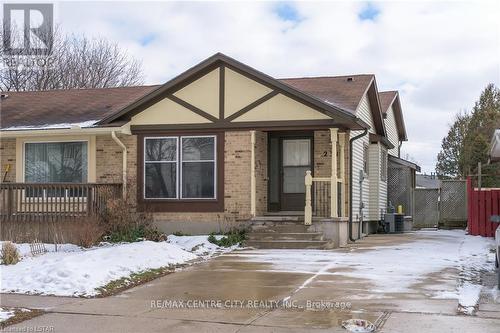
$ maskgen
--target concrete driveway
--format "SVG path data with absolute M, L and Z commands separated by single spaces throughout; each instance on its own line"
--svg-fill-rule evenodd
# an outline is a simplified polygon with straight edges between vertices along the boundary
M 473 317 L 458 313 L 458 300 L 449 296 L 463 280 L 463 260 L 458 253 L 465 247 L 449 232 L 420 232 L 411 234 L 370 236 L 348 248 L 330 251 L 302 250 L 243 250 L 224 255 L 205 263 L 196 265 L 112 297 L 97 299 L 83 299 L 2 294 L 1 305 L 47 309 L 47 314 L 5 329 L 10 331 L 43 328 L 57 332 L 289 332 L 317 331 L 346 332 L 340 325 L 343 320 L 354 318 L 367 319 L 376 324 L 380 332 L 497 332 L 500 325 L 500 307 L 498 294 L 493 292 L 495 280 L 493 272 L 482 272 L 480 278 L 483 285 L 479 309 Z M 415 248 L 423 250 L 420 257 L 401 259 L 400 253 L 418 252 Z

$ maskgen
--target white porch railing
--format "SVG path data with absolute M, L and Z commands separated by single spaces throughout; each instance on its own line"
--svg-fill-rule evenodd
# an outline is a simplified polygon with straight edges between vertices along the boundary
M 343 193 L 342 188 L 342 181 L 337 179 L 335 180 L 334 184 L 335 186 L 332 192 L 332 178 L 328 177 L 312 177 L 311 171 L 307 171 L 305 178 L 306 193 L 305 212 L 305 225 L 312 225 L 312 216 L 325 218 L 342 216 Z M 331 195 L 333 191 L 334 196 Z

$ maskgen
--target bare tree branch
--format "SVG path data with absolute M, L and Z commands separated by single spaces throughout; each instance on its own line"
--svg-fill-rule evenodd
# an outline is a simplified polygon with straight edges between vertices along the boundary
M 49 55 L 39 54 L 35 56 L 17 55 L 6 55 L 2 47 L 0 53 L 3 63 L 0 73 L 0 91 L 29 91 L 59 89 L 92 88 L 102 88 L 138 85 L 143 84 L 143 75 L 141 63 L 130 56 L 115 43 L 102 39 L 92 39 L 85 36 L 63 35 L 57 27 L 53 34 L 53 43 Z M 26 62 L 36 60 L 37 64 L 30 66 L 26 66 Z M 6 60 L 19 66 L 7 65 Z M 4 41 L 0 37 L 0 43 Z M 15 36 L 21 34 L 11 34 Z

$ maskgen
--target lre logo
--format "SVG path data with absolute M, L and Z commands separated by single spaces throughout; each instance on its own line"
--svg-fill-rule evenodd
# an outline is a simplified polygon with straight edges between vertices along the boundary
M 54 17 L 53 4 L 44 4 L 40 3 L 32 4 L 23 4 L 17 3 L 13 4 L 3 4 L 3 50 L 6 55 L 49 55 L 52 49 L 53 41 L 53 21 Z

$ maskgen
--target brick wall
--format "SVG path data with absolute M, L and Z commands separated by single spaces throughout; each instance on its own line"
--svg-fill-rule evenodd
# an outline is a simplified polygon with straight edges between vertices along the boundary
M 224 149 L 225 157 L 224 184 L 225 182 L 224 199 L 225 211 L 212 213 L 168 212 L 164 212 L 154 213 L 154 218 L 157 223 L 174 222 L 189 222 L 202 223 L 207 222 L 219 226 L 223 226 L 231 223 L 235 220 L 245 220 L 250 218 L 250 173 L 251 151 L 251 139 L 249 131 L 225 132 L 225 145 Z M 263 161 L 258 169 L 259 179 L 265 179 Z M 263 188 L 262 181 L 257 181 L 258 187 L 261 192 Z M 259 143 L 267 137 L 262 138 L 263 135 L 259 135 Z M 260 156 L 265 148 L 259 148 Z
M 330 131 L 328 130 L 314 131 L 314 177 L 330 177 L 331 173 L 331 152 Z M 343 188 L 344 196 L 343 200 L 345 215 L 348 216 L 349 194 L 349 144 L 348 140 L 349 136 L 348 132 L 346 136 L 345 149 L 345 180 Z M 337 157 L 339 174 L 340 176 L 340 148 L 337 144 Z
M 267 137 L 268 137 L 266 132 L 256 131 L 255 157 L 255 161 L 256 167 L 255 166 L 256 186 L 256 214 L 261 215 L 267 211 L 267 196 L 268 192 L 267 183 L 268 183 L 267 178 L 268 169 L 267 164 L 267 159 L 268 155 L 267 148 Z
M 330 133 L 328 129 L 323 131 L 314 131 L 314 177 L 330 177 L 331 173 L 331 150 Z
M 16 182 L 16 138 L 11 138 L 7 139 L 3 137 L 0 141 L 0 156 L 1 176 L 0 181 L 2 181 L 8 164 L 10 168 L 5 179 L 6 182 Z

